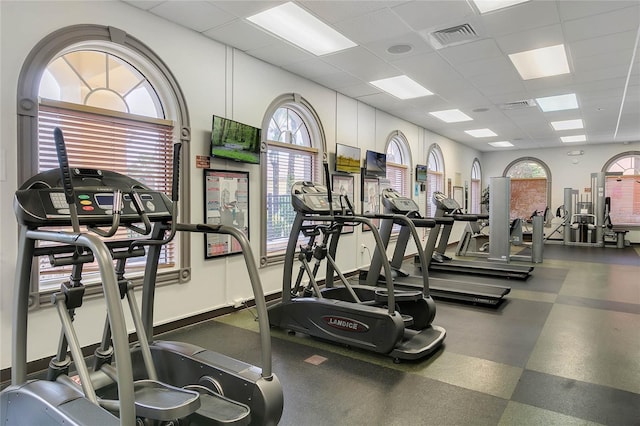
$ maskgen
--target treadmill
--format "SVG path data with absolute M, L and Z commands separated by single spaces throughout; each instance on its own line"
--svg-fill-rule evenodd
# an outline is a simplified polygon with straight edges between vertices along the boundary
M 510 292 L 510 288 L 502 286 L 476 283 L 428 276 L 428 272 L 424 271 L 422 275 L 411 275 L 402 269 L 402 264 L 410 235 L 410 227 L 402 226 L 397 240 L 395 249 L 390 263 L 394 277 L 394 285 L 400 289 L 418 289 L 423 287 L 424 281 L 428 281 L 428 287 L 433 298 L 485 305 L 494 307 L 500 304 L 505 296 Z M 410 219 L 416 227 L 427 227 L 432 228 L 446 224 L 452 224 L 454 219 L 445 217 L 430 219 L 421 217 L 418 206 L 414 200 L 403 196 L 391 188 L 383 189 L 381 196 L 386 215 L 382 217 L 380 224 L 380 234 L 385 246 L 389 243 L 394 221 L 389 219 L 389 215 L 403 215 Z M 361 271 L 360 279 L 368 285 L 383 285 L 386 279 L 382 273 L 382 255 L 376 246 L 370 267 L 366 270 Z M 429 263 L 432 253 L 424 251 L 423 255 Z M 418 246 L 418 250 L 423 249 Z
M 436 207 L 435 219 L 448 218 L 454 219 L 447 224 L 437 224 L 430 233 L 424 250 L 428 261 L 430 270 L 453 273 L 465 273 L 507 278 L 527 279 L 533 270 L 532 266 L 496 263 L 485 261 L 456 260 L 444 255 L 453 226 L 453 221 L 478 221 L 478 215 L 460 214 L 461 207 L 453 198 L 447 198 L 442 192 L 437 192 L 432 196 Z M 433 256 L 428 256 L 430 252 Z

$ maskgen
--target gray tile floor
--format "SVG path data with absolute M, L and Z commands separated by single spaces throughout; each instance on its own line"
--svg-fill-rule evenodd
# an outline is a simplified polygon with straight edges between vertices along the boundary
M 284 387 L 285 404 L 281 425 L 584 425 L 595 424 L 640 426 L 640 247 L 618 249 L 546 246 L 544 263 L 537 266 L 528 281 L 505 281 L 512 289 L 506 302 L 496 309 L 438 301 L 435 323 L 448 330 L 444 347 L 427 360 L 394 364 L 390 358 L 272 329 L 274 369 Z M 187 341 L 219 351 L 259 366 L 256 335 L 257 325 L 250 310 L 242 311 L 165 336 L 172 339 Z M 325 360 L 317 365 L 306 361 L 315 354 Z

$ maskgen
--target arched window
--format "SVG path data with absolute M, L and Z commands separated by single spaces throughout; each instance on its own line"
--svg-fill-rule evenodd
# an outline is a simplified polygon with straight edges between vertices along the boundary
M 405 136 L 400 131 L 395 131 L 390 136 L 387 143 L 386 156 L 386 177 L 390 182 L 391 187 L 406 197 L 409 194 L 408 187 L 409 172 L 411 164 L 410 152 L 408 148 L 408 143 Z
M 433 217 L 436 211 L 436 207 L 432 199 L 435 192 L 444 192 L 444 178 L 445 174 L 444 161 L 441 149 L 437 144 L 432 144 L 429 149 L 428 154 L 427 191 L 427 212 L 426 217 Z
M 546 164 L 537 158 L 529 157 L 524 157 L 515 160 L 506 167 L 503 176 L 511 178 L 510 216 L 511 219 L 521 218 L 522 219 L 528 219 L 532 216 L 534 212 L 543 213 L 550 204 L 551 194 L 551 175 L 550 170 Z
M 79 25 L 58 30 L 40 42 L 25 61 L 18 84 L 18 133 L 22 181 L 37 172 L 59 167 L 53 141 L 53 128 L 60 127 L 65 135 L 69 162 L 72 167 L 114 170 L 132 177 L 157 190 L 170 194 L 172 173 L 171 160 L 173 145 L 179 137 L 184 143 L 189 141 L 188 113 L 179 87 L 162 61 L 142 43 L 117 28 L 87 25 Z M 159 275 L 171 283 L 188 277 L 189 258 L 179 258 L 179 247 L 188 243 L 188 236 L 184 236 L 163 247 Z M 61 272 L 59 267 L 54 274 L 46 260 L 40 262 L 40 272 L 34 292 L 50 291 L 69 275 L 68 271 Z M 132 278 L 143 273 L 144 259 L 128 262 L 128 276 Z M 188 214 L 189 197 L 181 196 L 181 212 Z M 187 143 L 183 147 L 183 163 L 188 164 L 189 151 Z M 92 268 L 89 264 L 84 272 L 91 272 Z M 184 177 L 183 182 L 188 188 L 188 178 Z M 86 273 L 84 277 L 90 282 L 90 276 Z
M 481 213 L 481 187 L 482 175 L 480 163 L 477 158 L 473 160 L 471 171 L 471 195 L 471 209 L 470 214 L 477 214 Z
M 408 189 L 409 186 L 408 181 L 410 175 L 409 171 L 411 165 L 410 152 L 408 148 L 408 143 L 405 136 L 400 131 L 394 131 L 390 136 L 387 143 L 386 156 L 386 178 L 390 181 L 390 186 L 404 196 L 410 195 Z M 400 230 L 400 226 L 395 224 L 392 229 L 392 234 L 397 234 Z
M 282 260 L 295 215 L 291 202 L 291 185 L 297 181 L 321 181 L 321 168 L 325 145 L 324 134 L 319 120 L 311 105 L 298 95 L 281 95 L 268 109 L 262 126 L 266 134 L 266 151 L 263 155 L 262 163 L 264 202 L 262 218 L 264 235 L 261 251 L 261 264 L 263 265 L 272 260 Z
M 640 151 L 629 151 L 617 155 L 608 160 L 603 169 L 606 177 L 605 186 L 605 196 L 610 198 L 610 213 L 611 223 L 618 225 L 640 225 Z

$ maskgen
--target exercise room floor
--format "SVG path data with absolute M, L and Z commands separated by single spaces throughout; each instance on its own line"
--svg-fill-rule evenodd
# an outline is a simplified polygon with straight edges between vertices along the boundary
M 281 330 L 272 329 L 273 369 L 283 385 L 285 406 L 280 425 L 291 425 L 640 425 L 640 247 L 628 247 L 624 249 L 553 246 L 545 246 L 544 263 L 537 265 L 528 281 L 500 280 L 499 284 L 511 286 L 506 302 L 496 309 L 438 301 L 435 323 L 448 330 L 444 347 L 429 358 L 415 362 L 394 363 L 390 357 L 338 346 L 300 335 L 292 336 Z M 187 341 L 259 366 L 260 358 L 254 310 L 245 309 L 229 315 L 165 335 L 160 338 Z M 497 281 L 473 277 L 479 283 Z

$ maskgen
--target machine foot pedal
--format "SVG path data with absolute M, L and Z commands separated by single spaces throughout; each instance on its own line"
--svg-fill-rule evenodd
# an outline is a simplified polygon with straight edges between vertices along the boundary
M 250 408 L 246 405 L 225 397 L 212 391 L 205 386 L 197 385 L 185 386 L 186 389 L 193 390 L 200 393 L 201 406 L 194 414 L 189 417 L 190 426 L 207 425 L 248 425 L 251 419 L 250 412 Z
M 172 420 L 186 417 L 196 411 L 201 405 L 199 392 L 180 388 L 153 380 L 139 380 L 134 383 L 134 391 L 136 415 L 144 418 L 148 418 L 156 420 Z

